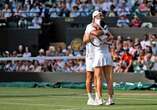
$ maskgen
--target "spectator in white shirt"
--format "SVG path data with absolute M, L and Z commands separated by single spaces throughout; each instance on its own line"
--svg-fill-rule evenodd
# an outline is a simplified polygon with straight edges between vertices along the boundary
M 28 47 L 25 47 L 25 51 L 23 55 L 23 57 L 31 57 L 31 52 L 30 52 Z

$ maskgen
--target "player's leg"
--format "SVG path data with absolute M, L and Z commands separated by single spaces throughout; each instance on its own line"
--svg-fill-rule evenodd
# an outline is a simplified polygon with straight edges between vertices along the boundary
M 91 59 L 87 59 L 86 57 L 86 89 L 88 96 L 87 106 L 88 105 L 95 105 L 95 98 L 93 89 L 92 85 L 94 80 L 94 69 L 92 65 L 92 60 Z
M 110 105 L 114 104 L 112 99 L 113 97 L 114 92 L 113 89 L 113 70 L 112 66 L 105 66 L 104 69 L 104 75 L 106 80 L 107 86 L 108 100 L 107 98 L 106 105 Z
M 102 93 L 102 82 L 103 78 L 102 77 L 102 68 L 100 67 L 95 67 L 94 71 L 94 75 L 96 82 L 96 103 L 99 105 L 103 104 Z
M 94 99 L 93 95 L 94 93 L 92 85 L 94 78 L 94 72 L 90 71 L 87 71 L 86 74 L 86 90 L 88 95 L 88 99 Z

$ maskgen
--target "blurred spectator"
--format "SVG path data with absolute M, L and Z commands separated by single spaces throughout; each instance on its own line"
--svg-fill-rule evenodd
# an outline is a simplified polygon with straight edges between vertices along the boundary
M 72 10 L 70 14 L 70 17 L 76 17 L 80 16 L 80 14 L 79 9 L 77 5 L 73 5 Z
M 110 11 L 108 11 L 106 15 L 109 17 L 113 17 L 117 16 L 116 9 L 115 11 L 115 7 L 116 6 L 112 5 L 111 4 Z
M 153 0 L 153 2 L 151 6 L 151 13 L 153 16 L 157 16 L 157 0 Z
M 146 46 L 151 46 L 151 43 L 149 39 L 149 35 L 147 34 L 145 34 L 144 38 L 145 39 L 140 42 L 140 43 L 142 47 L 142 49 L 146 49 Z
M 22 13 L 22 7 L 23 6 L 19 5 L 14 9 L 13 8 L 14 15 L 13 16 L 17 17 L 21 17 L 22 15 L 21 11 Z M 25 15 L 25 17 L 26 17 L 26 16 Z
M 131 21 L 131 27 L 141 27 L 141 21 L 138 16 L 135 15 Z
M 78 3 L 77 4 L 79 9 L 80 15 L 81 16 L 89 16 L 92 12 L 93 8 L 94 9 L 93 5 L 89 2 L 91 1 L 86 0 L 82 0 Z
M 34 3 L 31 9 L 30 8 L 30 12 L 29 16 L 34 17 L 38 16 L 40 12 L 39 4 L 37 2 L 35 5 Z
M 12 53 L 12 57 L 17 57 L 17 51 L 13 51 Z
M 148 0 L 143 0 L 143 4 L 142 2 L 139 6 L 139 10 L 141 14 L 145 16 L 149 15 L 150 9 L 148 2 Z
M 3 17 L 8 18 L 12 16 L 11 9 L 10 9 L 8 4 L 5 4 L 3 11 L 2 9 Z
M 38 14 L 33 18 L 32 22 L 32 26 L 30 26 L 27 28 L 39 29 L 41 28 L 42 21 L 42 17 Z
M 143 73 L 144 72 L 143 67 L 143 63 L 141 59 L 140 58 L 139 56 L 138 59 L 133 61 L 133 69 L 135 73 Z
M 154 64 L 154 61 L 151 60 L 152 54 L 151 53 L 147 53 L 144 58 L 144 62 L 143 67 L 144 70 L 151 70 Z
M 129 49 L 125 48 L 124 50 L 124 54 L 123 54 L 119 63 L 120 63 L 121 67 L 123 70 L 123 72 L 132 72 L 133 71 L 132 68 L 132 64 L 133 58 L 131 54 L 129 53 Z
M 34 61 L 34 65 L 33 63 L 34 66 L 34 70 L 32 67 L 33 72 L 42 72 L 41 60 L 37 61 Z
M 127 4 L 126 0 L 121 0 L 117 6 L 116 9 L 118 16 L 126 16 L 130 15 L 130 8 Z
M 23 53 L 23 57 L 31 57 L 31 52 L 30 52 L 28 47 L 25 47 L 25 52 Z
M 62 51 L 62 47 L 58 46 L 57 48 L 56 46 L 56 56 L 64 56 L 63 52 Z
M 109 0 L 104 0 L 104 2 L 102 4 L 102 10 L 106 12 L 109 12 L 110 10 L 110 6 L 111 8 L 112 2 Z
M 37 57 L 39 64 L 43 64 L 44 62 L 45 53 L 44 49 L 40 49 L 39 51 L 39 55 Z
M 129 27 L 129 22 L 130 24 L 129 18 L 128 20 L 127 16 L 120 16 L 118 20 L 117 21 L 117 26 L 120 27 Z
M 49 46 L 49 48 L 46 52 L 46 56 L 55 56 L 56 52 L 55 54 L 55 47 L 53 46 Z
M 53 3 L 49 10 L 49 13 L 51 18 L 54 17 L 58 17 L 59 14 L 61 10 L 60 11 L 59 6 L 58 8 L 56 3 Z
M 59 3 L 60 13 L 59 11 L 59 16 L 68 17 L 70 16 L 70 12 L 67 8 L 65 3 L 62 1 Z
M 4 51 L 5 57 L 10 57 L 10 52 L 9 51 L 5 51 L 5 53 Z
M 72 0 L 66 0 L 66 6 L 68 10 L 72 10 L 72 7 L 75 5 L 73 1 L 72 3 Z
M 23 45 L 19 45 L 18 48 L 17 53 L 17 57 L 22 57 L 23 55 L 24 50 L 23 49 Z

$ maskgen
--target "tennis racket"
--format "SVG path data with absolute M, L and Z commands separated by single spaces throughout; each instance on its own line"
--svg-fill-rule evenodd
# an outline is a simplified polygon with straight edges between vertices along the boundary
M 78 38 L 76 38 L 72 40 L 71 43 L 71 48 L 76 51 L 78 51 L 82 49 L 83 47 L 83 43 L 82 39 Z
M 99 27 L 101 31 L 102 30 L 107 34 L 105 34 L 100 37 L 95 37 L 94 39 L 96 40 L 93 40 L 92 36 L 90 36 L 90 41 L 93 46 L 98 47 L 99 47 L 105 44 L 110 46 L 111 44 L 112 46 L 112 39 L 108 39 L 110 35 L 106 32 L 108 32 L 108 27 L 103 20 L 102 22 L 101 20 L 100 25 Z

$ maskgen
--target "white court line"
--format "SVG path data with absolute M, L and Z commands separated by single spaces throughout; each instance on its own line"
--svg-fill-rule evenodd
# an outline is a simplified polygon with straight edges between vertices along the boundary
M 83 107 L 79 108 L 74 106 L 69 106 L 57 105 L 43 104 L 35 104 L 31 103 L 33 104 L 23 103 L 14 103 L 8 102 L 10 103 L 7 102 L 3 103 L 5 102 L 1 103 L 0 102 L 0 106 L 1 104 L 10 105 L 19 105 L 32 106 L 39 106 L 52 107 L 58 107 L 56 106 L 61 107 L 65 108 L 64 107 L 66 108 L 64 109 L 55 109 L 58 110 L 86 110 L 84 109 L 89 110 L 101 110 L 106 108 L 110 108 L 111 106 L 110 107 L 108 106 L 103 105 L 99 106 L 92 106 L 84 105 L 87 107 Z M 116 109 L 116 110 L 121 108 L 123 107 L 115 107 L 117 108 L 113 108 L 111 109 Z M 128 107 L 131 108 L 133 107 Z M 70 108 L 71 107 L 73 108 Z M 89 108 L 90 107 L 92 108 Z
M 31 106 L 40 106 L 53 107 L 70 107 L 68 106 L 60 105 L 55 105 L 57 104 L 54 105 L 50 104 L 46 104 L 32 103 L 21 103 L 17 102 L 19 103 L 15 102 L 17 103 L 13 102 L 0 102 L 0 104 L 11 105 L 18 105 Z M 70 106 L 71 107 L 77 107 L 75 106 Z
M 83 107 L 79 108 L 75 106 L 71 106 L 57 105 L 43 104 L 39 104 L 35 103 L 37 104 L 33 103 L 32 104 L 28 103 L 21 103 L 7 102 L 3 102 L 1 103 L 0 101 L 0 106 L 1 104 L 10 105 L 18 105 L 33 106 L 37 106 L 52 107 L 63 107 L 64 108 L 65 106 L 65 109 L 55 109 L 58 110 L 86 110 L 84 109 L 91 110 L 100 110 L 105 109 L 109 108 L 107 109 L 111 108 L 112 107 L 112 110 L 113 109 L 117 109 L 115 110 L 119 109 L 119 110 L 124 107 L 127 107 L 125 105 L 123 106 L 114 107 L 114 104 L 113 107 L 112 106 L 105 106 L 106 105 L 98 106 L 90 106 L 84 105 L 87 107 Z M 128 108 L 131 108 L 135 106 L 133 106 L 128 106 Z M 92 108 L 89 108 L 90 107 Z
M 82 108 L 79 108 L 75 106 L 70 106 L 58 105 L 54 104 L 56 105 L 45 104 L 41 104 L 33 103 L 29 104 L 31 103 L 22 103 L 8 102 L 3 102 L 1 103 L 0 101 L 0 106 L 1 104 L 10 105 L 18 105 L 31 106 L 38 106 L 51 107 L 63 107 L 64 108 L 65 106 L 65 109 L 55 109 L 58 110 L 82 110 Z M 73 108 L 68 108 L 68 107 L 72 107 Z
M 142 99 L 136 98 L 127 98 L 123 97 L 119 97 L 114 99 L 121 99 L 134 100 L 142 100 L 140 101 L 148 100 L 157 101 L 157 99 L 152 99 L 148 98 L 150 99 L 146 98 L 140 98 Z
M 115 97 L 115 99 L 120 99 L 133 100 L 142 100 L 140 101 L 148 100 L 157 101 L 157 99 L 145 98 L 140 98 L 132 97 L 134 98 L 129 97 L 131 98 L 121 97 Z M 0 100 L 5 100 L 6 101 L 11 100 L 24 101 L 29 101 L 33 99 L 26 98 L 20 99 L 22 98 L 17 99 L 19 98 L 15 99 L 13 99 L 7 98 L 7 99 L 5 98 Z M 76 98 L 74 99 L 79 98 L 87 98 L 85 97 L 70 97 L 71 99 Z M 34 97 L 33 101 L 39 100 L 40 99 L 35 99 Z M 50 99 L 43 99 L 46 100 L 52 100 Z M 53 97 L 52 101 L 54 99 Z M 65 97 L 67 96 L 62 96 Z M 59 99 L 59 98 L 58 97 L 58 99 Z

